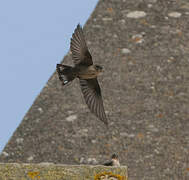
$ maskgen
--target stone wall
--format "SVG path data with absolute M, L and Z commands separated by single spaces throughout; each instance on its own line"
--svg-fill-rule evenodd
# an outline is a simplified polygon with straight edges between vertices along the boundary
M 28 164 L 10 163 L 6 163 L 4 164 L 0 164 L 0 180 L 99 180 L 104 179 L 109 180 L 107 179 L 116 180 L 127 180 L 128 178 L 127 171 L 127 167 L 126 166 L 118 167 L 96 166 L 80 166 L 74 165 L 76 166 L 62 165 L 57 165 L 48 163 L 34 164 Z

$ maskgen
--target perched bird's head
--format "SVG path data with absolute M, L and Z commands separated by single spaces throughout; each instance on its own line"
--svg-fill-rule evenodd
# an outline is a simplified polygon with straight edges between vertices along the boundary
M 97 65 L 95 65 L 95 67 L 96 71 L 100 73 L 101 71 L 102 73 L 103 68 L 101 66 Z
M 112 159 L 114 159 L 118 160 L 118 155 L 114 153 L 112 156 Z

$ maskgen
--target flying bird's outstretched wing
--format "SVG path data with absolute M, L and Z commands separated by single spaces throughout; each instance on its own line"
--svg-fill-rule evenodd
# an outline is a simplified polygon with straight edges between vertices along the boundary
M 108 125 L 108 121 L 106 117 L 106 115 L 104 109 L 101 93 L 100 87 L 98 83 L 97 78 L 93 78 L 95 79 L 90 79 L 84 80 L 86 79 L 80 79 L 80 84 L 82 92 L 84 96 L 85 101 L 92 113 L 93 113 L 102 121 L 107 125 Z
M 79 65 L 77 64 L 89 66 L 93 64 L 92 57 L 87 47 L 84 36 L 82 28 L 78 23 L 77 27 L 74 32 L 72 36 L 71 41 L 70 48 L 72 53 L 72 57 L 75 65 Z

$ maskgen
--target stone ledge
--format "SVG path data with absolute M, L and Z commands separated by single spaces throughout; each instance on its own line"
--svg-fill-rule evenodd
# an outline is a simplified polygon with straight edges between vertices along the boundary
M 99 166 L 79 165 L 65 165 L 49 163 L 32 164 L 16 163 L 0 163 L 0 180 L 99 180 L 103 179 L 120 180 L 127 180 L 128 178 L 127 166 L 114 167 L 104 166 L 97 165 Z

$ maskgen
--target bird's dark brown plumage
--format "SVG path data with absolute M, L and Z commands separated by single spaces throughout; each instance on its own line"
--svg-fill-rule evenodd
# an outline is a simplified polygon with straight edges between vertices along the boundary
M 78 23 L 77 27 L 74 32 L 71 39 L 70 48 L 72 53 L 72 57 L 74 62 L 74 64 L 79 65 L 77 64 L 81 65 L 84 65 L 89 66 L 93 64 L 92 57 L 87 47 L 84 36 L 83 31 L 80 25 Z
M 63 85 L 67 84 L 75 78 L 79 78 L 81 90 L 83 94 L 85 101 L 89 108 L 92 113 L 93 113 L 102 121 L 107 125 L 108 125 L 108 121 L 104 110 L 103 102 L 101 94 L 101 90 L 97 79 L 97 75 L 102 71 L 102 67 L 101 67 L 97 65 L 93 65 L 92 57 L 88 49 L 86 44 L 85 39 L 82 28 L 78 23 L 77 27 L 74 32 L 71 39 L 70 47 L 72 54 L 72 58 L 75 65 L 74 67 L 70 67 L 65 65 L 57 64 L 57 70 L 59 77 L 59 78 L 63 83 Z
M 93 79 L 84 80 L 86 79 L 80 79 L 80 83 L 81 89 L 85 99 L 85 101 L 92 113 L 96 114 L 99 119 L 103 121 L 106 125 L 107 124 L 107 120 L 106 115 L 104 109 L 101 93 L 100 87 L 98 83 L 97 78 Z

